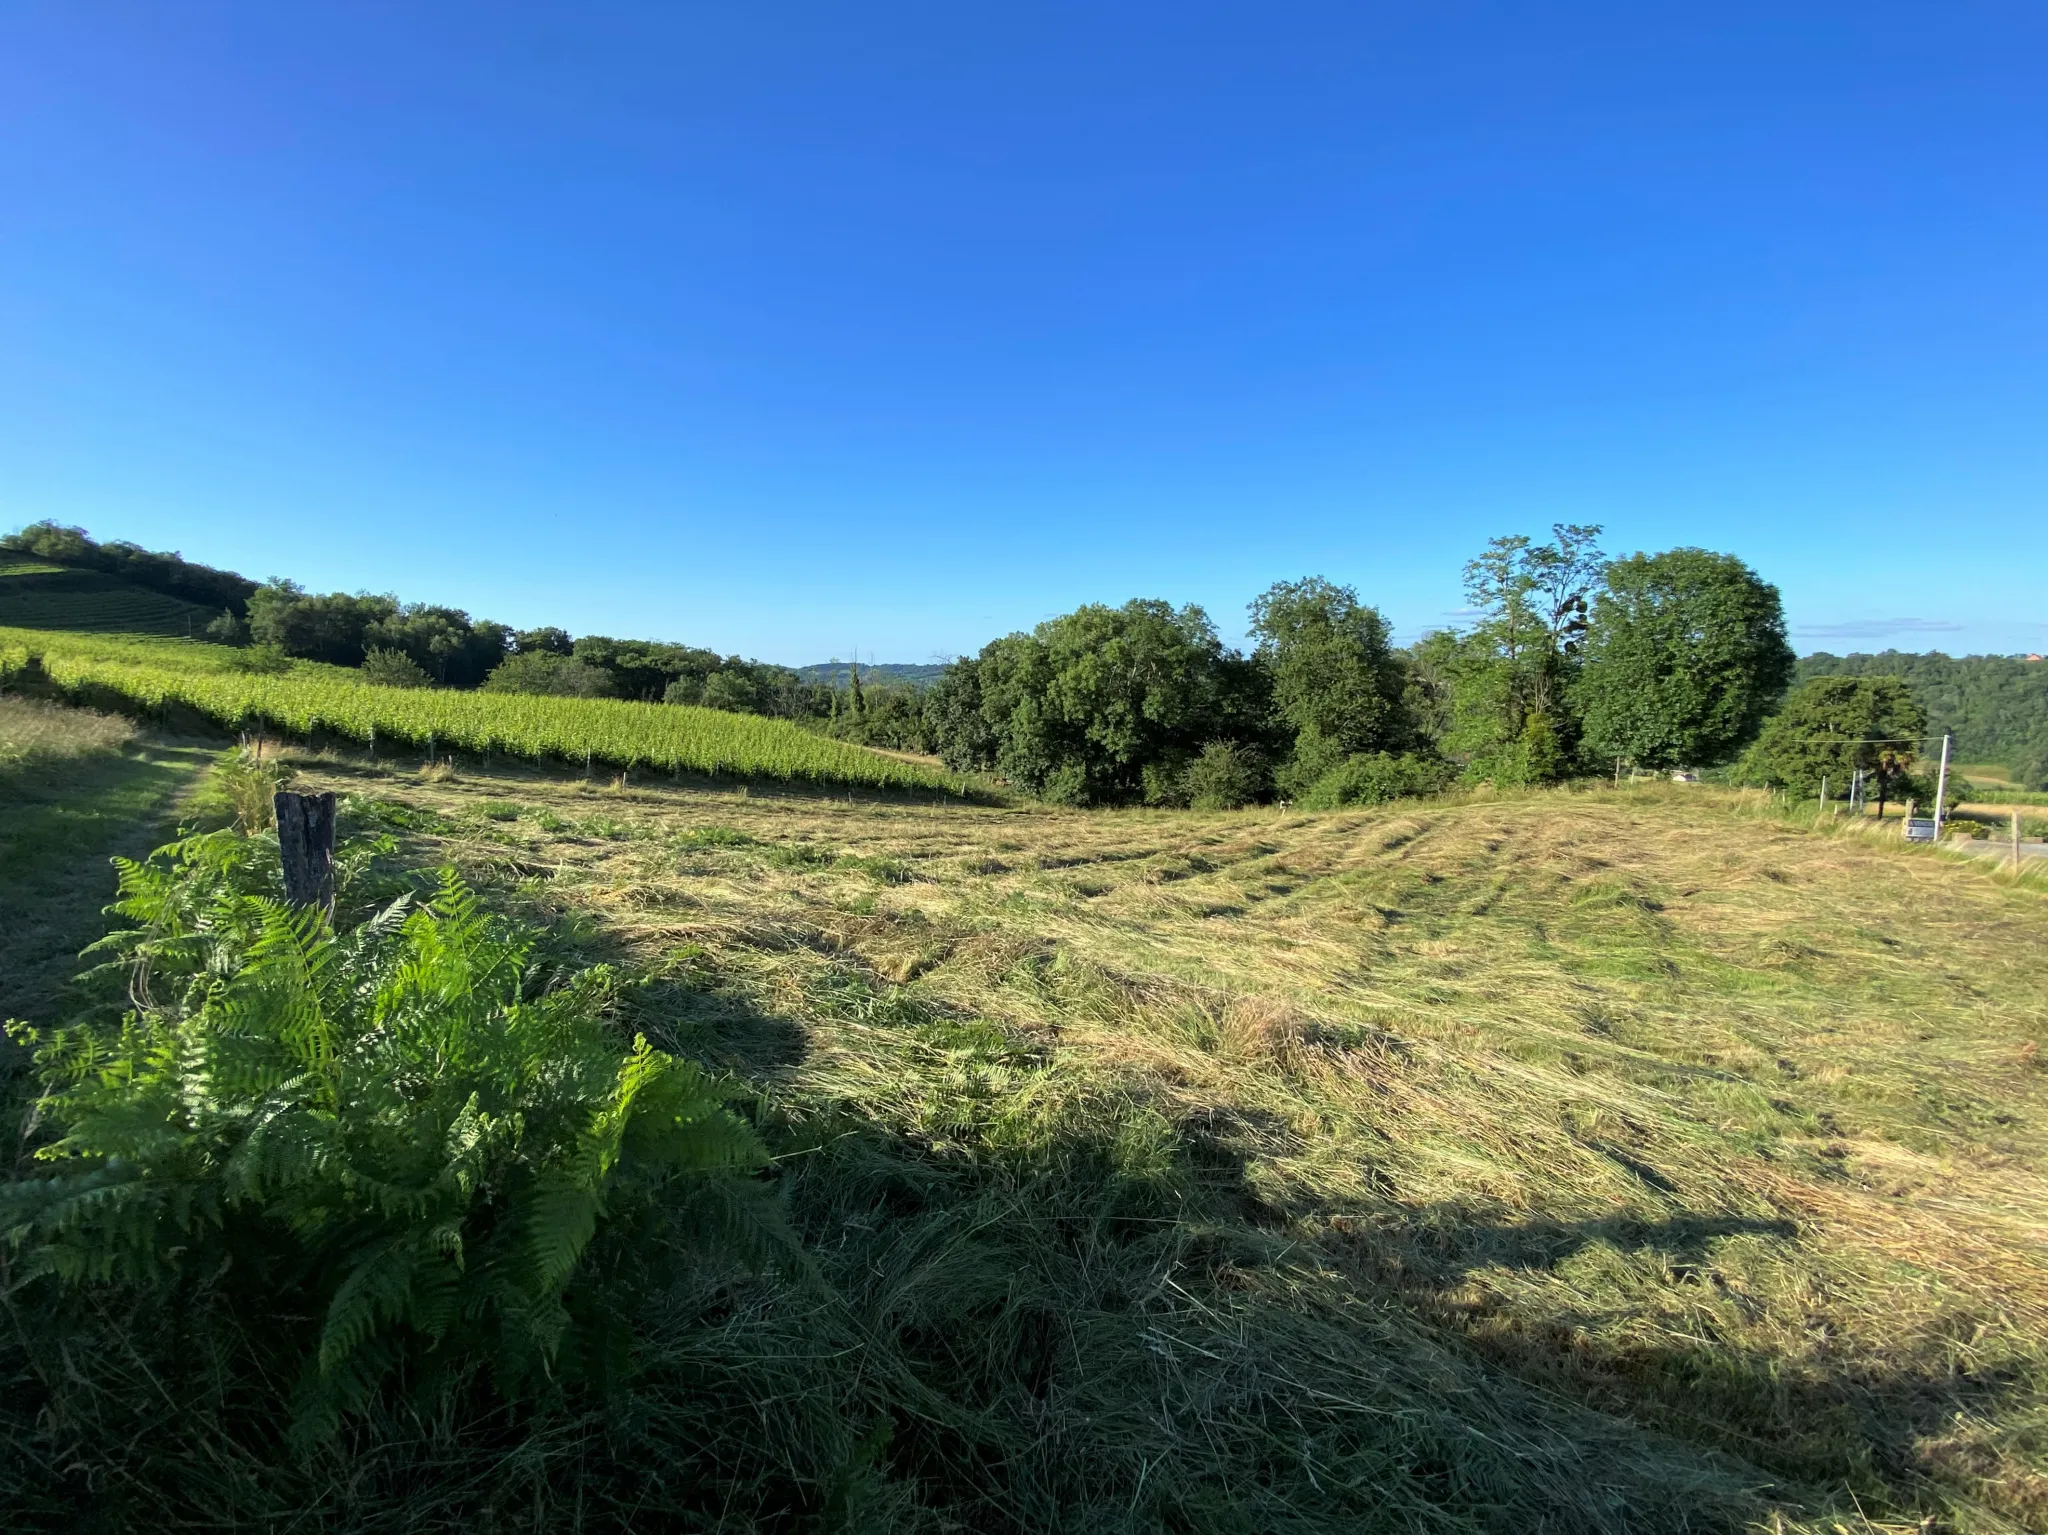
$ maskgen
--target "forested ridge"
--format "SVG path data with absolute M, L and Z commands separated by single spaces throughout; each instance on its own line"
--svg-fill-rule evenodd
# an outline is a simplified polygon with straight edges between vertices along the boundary
M 1873 774 L 1881 797 L 1928 798 L 1918 737 L 1954 729 L 1961 760 L 2003 763 L 2029 783 L 2048 780 L 2048 667 L 2014 658 L 1897 654 L 1793 659 L 1778 590 L 1734 556 L 1695 548 L 1610 557 L 1593 526 L 1555 525 L 1547 542 L 1518 534 L 1493 539 L 1462 572 L 1469 623 L 1400 648 L 1381 613 L 1354 589 L 1317 576 L 1275 583 L 1249 607 L 1250 648 L 1232 649 L 1203 609 L 1152 598 L 1080 607 L 942 666 L 822 664 L 796 669 L 670 642 L 511 627 L 444 606 L 376 594 L 313 593 L 285 578 L 261 583 L 44 522 L 0 539 L 0 552 L 101 572 L 221 604 L 201 637 L 236 648 L 254 671 L 309 661 L 354 669 L 372 684 L 690 705 L 782 719 L 853 743 L 926 754 L 1056 804 L 1224 808 L 1279 799 L 1324 808 L 1430 792 L 1453 783 L 1539 784 L 1596 773 L 1726 768 L 1743 780 L 1808 791 Z
M 2027 787 L 2048 787 L 2048 663 L 2016 656 L 1977 655 L 1953 657 L 1940 652 L 1918 653 L 1891 651 L 1842 655 L 1818 652 L 1799 659 L 1799 679 L 1830 675 L 1863 677 L 1892 676 L 1906 681 L 1926 711 L 1930 730 L 1955 732 L 1955 752 L 1960 761 L 2004 764 Z

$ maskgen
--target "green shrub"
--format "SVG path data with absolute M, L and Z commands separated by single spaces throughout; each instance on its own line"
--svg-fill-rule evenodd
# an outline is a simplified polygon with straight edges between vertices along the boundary
M 578 658 L 541 650 L 511 655 L 492 670 L 481 686 L 486 692 L 511 693 L 584 698 L 612 697 L 617 690 L 609 673 Z
M 432 685 L 432 678 L 410 656 L 401 651 L 372 647 L 366 654 L 360 669 L 363 681 L 382 686 L 408 688 L 424 688 Z
M 131 966 L 134 1007 L 116 1024 L 78 1023 L 41 1037 L 24 1028 L 43 1087 L 41 1173 L 0 1189 L 0 1222 L 16 1291 L 43 1286 L 90 1305 L 108 1289 L 215 1300 L 286 1334 L 300 1365 L 290 1435 L 302 1449 L 324 1440 L 393 1379 L 432 1399 L 486 1372 L 508 1396 L 559 1382 L 609 1383 L 622 1367 L 627 1315 L 681 1230 L 730 1252 L 764 1251 L 775 1228 L 758 1210 L 759 1186 L 734 1175 L 760 1166 L 765 1153 L 699 1070 L 637 1041 L 622 1055 L 603 1022 L 614 981 L 603 968 L 536 985 L 534 934 L 489 916 L 451 870 L 423 904 L 404 896 L 349 932 L 334 933 L 319 914 L 275 901 L 275 848 L 222 831 L 169 846 L 142 864 L 121 861 L 118 912 L 138 925 L 103 942 Z
M 1266 765 L 1260 753 L 1232 742 L 1209 742 L 1181 775 L 1180 784 L 1186 804 L 1197 810 L 1238 809 L 1257 800 L 1267 787 Z
M 1451 770 L 1439 760 L 1414 754 L 1356 754 L 1318 780 L 1300 800 L 1302 809 L 1329 809 L 1382 803 L 1393 799 L 1439 792 L 1450 782 Z

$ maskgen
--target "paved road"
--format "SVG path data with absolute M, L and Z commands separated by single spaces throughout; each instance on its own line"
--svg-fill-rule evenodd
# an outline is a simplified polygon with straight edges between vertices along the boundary
M 1994 837 L 1988 840 L 1970 841 L 1945 840 L 1945 846 L 1982 855 L 2010 859 L 2012 852 L 2012 842 Z M 2048 842 L 2036 842 L 2022 841 L 2019 845 L 2019 853 L 2022 859 L 2035 859 L 2048 858 Z

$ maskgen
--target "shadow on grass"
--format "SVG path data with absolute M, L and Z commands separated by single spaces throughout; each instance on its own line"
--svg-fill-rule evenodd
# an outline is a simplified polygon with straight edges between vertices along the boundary
M 1946 1413 L 1996 1414 L 2028 1387 L 2017 1375 L 1813 1365 L 1808 1373 L 1708 1335 L 1605 1331 L 1570 1305 L 1473 1307 L 1463 1292 L 1484 1273 L 1532 1278 L 1600 1257 L 1658 1265 L 1680 1283 L 1709 1286 L 1724 1243 L 1797 1244 L 1789 1222 L 1683 1210 L 1665 1217 L 1506 1222 L 1454 1207 L 1365 1213 L 1278 1206 L 1255 1186 L 1248 1147 L 1287 1131 L 1275 1116 L 1244 1108 L 1189 1110 L 1104 1075 L 1069 1072 L 1042 1040 L 842 965 L 777 1014 L 688 948 L 676 950 L 626 995 L 621 1026 L 734 1073 L 776 1156 L 775 1174 L 816 1271 L 811 1281 L 727 1271 L 687 1271 L 642 1317 L 636 1378 L 619 1396 L 513 1409 L 480 1390 L 457 1414 L 426 1420 L 386 1402 L 329 1458 L 293 1463 L 277 1446 L 278 1405 L 290 1382 L 237 1365 L 235 1319 L 202 1336 L 184 1318 L 133 1316 L 65 1352 L 19 1332 L 0 1360 L 0 1491 L 35 1529 L 181 1522 L 197 1528 L 590 1530 L 1114 1532 L 1737 1531 L 1769 1519 L 1772 1505 L 1858 1529 L 1843 1488 L 1873 1511 L 1938 1514 L 1911 1445 Z M 544 963 L 633 962 L 616 933 L 558 910 Z M 833 1034 L 886 1035 L 891 1050 L 862 1057 Z M 1299 1235 L 1314 1220 L 1337 1237 Z
M 77 951 L 105 930 L 101 910 L 115 895 L 112 855 L 140 856 L 169 834 L 173 805 L 212 757 L 200 747 L 154 747 L 129 754 L 99 754 L 62 762 L 0 768 L 0 1016 L 46 1017 L 76 966 Z
M 1810 1513 L 1939 1520 L 1956 1502 L 1986 1504 L 2032 1528 L 2048 1517 L 2048 1483 L 2038 1473 L 2043 1382 L 2038 1357 L 1954 1346 L 1954 1337 L 1903 1332 L 1889 1358 L 1831 1341 L 1819 1316 L 1806 1317 L 1807 1335 L 1782 1338 L 1782 1352 L 1743 1341 L 1763 1311 L 1723 1244 L 1736 1243 L 1770 1263 L 1796 1259 L 1802 1233 L 1788 1220 L 1680 1211 L 1657 1220 L 1634 1217 L 1498 1222 L 1449 1206 L 1375 1219 L 1335 1218 L 1333 1247 L 1358 1286 L 1394 1294 L 1423 1321 L 1453 1331 L 1479 1358 L 1538 1389 L 1562 1394 L 1616 1420 L 1634 1422 L 1705 1452 L 1733 1455 L 1771 1475 L 1774 1496 Z

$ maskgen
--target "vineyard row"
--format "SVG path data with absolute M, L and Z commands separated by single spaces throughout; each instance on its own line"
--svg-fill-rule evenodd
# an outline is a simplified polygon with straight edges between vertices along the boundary
M 194 642 L 0 628 L 0 675 L 36 662 L 53 683 L 74 694 L 106 693 L 144 711 L 179 704 L 230 730 L 263 730 L 296 737 L 336 736 L 364 744 L 547 759 L 812 784 L 948 791 L 954 786 L 930 770 L 808 732 L 786 721 L 695 707 L 610 700 L 384 687 L 364 682 L 345 669 L 300 663 L 287 672 L 266 675 L 236 669 L 236 651 Z

